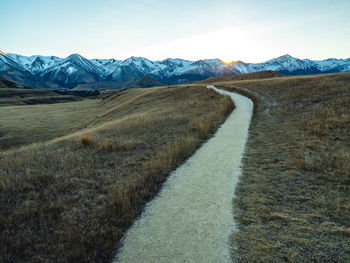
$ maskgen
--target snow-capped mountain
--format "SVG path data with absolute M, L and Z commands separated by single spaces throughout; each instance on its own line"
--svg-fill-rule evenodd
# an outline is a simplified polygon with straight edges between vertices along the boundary
M 119 66 L 123 61 L 119 60 L 111 59 L 91 59 L 90 61 L 96 65 L 96 66 L 101 68 L 105 77 L 113 73 Z
M 63 60 L 47 68 L 39 73 L 39 74 L 43 79 L 57 83 L 61 86 L 70 87 L 74 87 L 78 84 L 91 82 L 100 81 L 104 79 L 104 74 L 102 68 L 97 66 L 89 60 L 77 54 L 72 54 Z
M 186 83 L 211 77 L 225 76 L 267 70 L 271 70 L 288 75 L 295 75 L 325 73 L 350 71 L 350 58 L 346 59 L 335 59 L 333 58 L 320 61 L 315 61 L 307 59 L 298 59 L 291 56 L 287 55 L 272 59 L 262 63 L 247 63 L 240 61 L 226 63 L 218 59 L 208 59 L 193 61 L 178 59 L 167 59 L 160 61 L 153 61 L 140 57 L 131 57 L 125 60 L 105 59 L 87 59 L 78 54 L 71 55 L 64 59 L 53 56 L 41 56 L 37 55 L 28 57 L 15 54 L 7 54 L 0 51 L 0 76 L 1 76 L 28 86 L 39 88 L 73 88 L 80 84 L 91 83 L 103 81 L 112 81 L 119 82 L 134 81 L 146 76 L 167 84 Z
M 26 70 L 35 75 L 39 74 L 48 68 L 62 61 L 63 59 L 53 56 L 42 56 L 36 55 L 28 57 L 9 53 L 11 54 L 7 54 L 8 57 L 19 64 Z
M 0 51 L 0 77 L 7 80 L 12 81 L 16 83 L 30 87 L 43 89 L 47 88 L 51 85 L 44 83 L 44 82 L 40 76 L 38 76 L 34 75 L 25 69 L 23 65 L 19 63 L 3 52 Z
M 350 59 L 328 59 L 321 61 L 315 61 L 307 59 L 303 59 L 303 60 L 295 58 L 287 54 L 283 56 L 269 60 L 263 63 L 251 64 L 248 66 L 253 70 L 251 71 L 271 70 L 284 74 L 289 75 L 300 75 L 313 74 L 324 73 L 341 72 L 350 71 Z
M 346 59 L 340 59 L 331 58 L 321 61 L 313 61 L 317 66 L 318 69 L 322 72 L 343 72 L 350 71 L 350 58 Z
M 8 55 L 5 53 L 0 51 L 0 71 L 5 71 L 10 69 L 19 70 L 23 70 L 23 66 L 14 60 Z

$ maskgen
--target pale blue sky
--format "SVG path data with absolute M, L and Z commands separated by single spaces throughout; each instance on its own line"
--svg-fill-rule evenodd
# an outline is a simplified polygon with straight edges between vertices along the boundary
M 323 59 L 331 57 L 342 58 L 350 58 L 350 0 L 297 0 L 291 1 L 273 0 L 269 1 L 247 0 L 168 0 L 133 0 L 125 1 L 99 0 L 0 0 L 0 51 L 30 55 L 38 54 L 65 57 L 72 53 L 78 53 L 88 58 L 109 58 L 124 59 L 131 56 L 142 56 L 153 60 L 178 57 L 193 60 L 216 57 L 226 61 L 241 60 L 248 62 L 259 62 L 288 53 L 298 58 Z

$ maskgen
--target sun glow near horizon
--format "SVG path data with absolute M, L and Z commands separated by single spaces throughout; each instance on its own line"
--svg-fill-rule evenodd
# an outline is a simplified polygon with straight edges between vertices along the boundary
M 236 61 L 227 61 L 220 59 L 220 61 L 226 65 L 228 65 L 233 64 L 238 62 Z
M 319 60 L 331 57 L 338 58 L 350 58 L 349 48 L 350 40 L 349 28 L 350 22 L 348 14 L 350 7 L 350 0 L 338 0 L 331 4 L 326 0 L 295 1 L 221 0 L 213 2 L 208 0 L 178 1 L 144 0 L 122 1 L 102 0 L 98 2 L 89 2 L 81 0 L 72 1 L 64 0 L 58 2 L 41 0 L 31 1 L 19 0 L 17 1 L 5 1 L 0 8 L 0 24 L 9 26 L 0 27 L 0 35 L 7 36 L 2 39 L 0 49 L 10 53 L 15 53 L 28 56 L 33 55 L 41 55 L 65 57 L 76 52 L 87 58 L 106 58 L 125 59 L 132 56 L 139 56 L 154 60 L 162 60 L 168 58 L 181 58 L 191 60 L 217 58 L 227 62 L 240 60 L 249 63 L 263 62 L 274 57 L 289 54 L 299 58 L 306 58 Z
M 172 58 L 181 58 L 191 60 L 195 60 L 217 58 L 228 64 L 238 61 L 251 62 L 261 62 L 269 59 L 276 55 L 276 48 L 262 35 L 267 29 L 259 28 L 237 27 L 227 27 L 227 28 L 205 33 L 190 37 L 173 40 L 130 51 L 122 57 L 124 59 L 131 56 L 137 56 L 146 57 L 152 60 L 161 60 L 169 57 L 170 53 Z M 283 50 L 281 50 L 280 55 L 284 55 Z

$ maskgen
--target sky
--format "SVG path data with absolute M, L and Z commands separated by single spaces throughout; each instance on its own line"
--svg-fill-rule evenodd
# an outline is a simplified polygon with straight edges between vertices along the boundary
M 139 56 L 154 60 L 161 60 L 167 58 L 180 58 L 192 60 L 211 58 L 217 58 L 228 61 L 260 62 L 286 54 L 299 58 L 306 58 L 319 60 L 329 58 L 350 58 L 350 0 L 295 0 L 291 1 L 275 0 L 124 0 L 0 0 L 0 51 L 25 55 L 51 55 L 65 57 L 73 53 L 77 53 L 87 58 L 106 58 L 125 59 L 131 56 Z

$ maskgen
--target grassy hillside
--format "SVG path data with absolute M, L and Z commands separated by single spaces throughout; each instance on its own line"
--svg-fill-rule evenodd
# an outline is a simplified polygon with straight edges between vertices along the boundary
M 280 77 L 284 76 L 280 74 L 279 73 L 274 71 L 269 70 L 267 71 L 262 71 L 251 73 L 234 75 L 230 76 L 221 77 L 217 77 L 211 78 L 197 82 L 198 83 L 208 84 L 218 82 L 230 81 L 243 80 L 260 79 L 271 78 Z
M 350 262 L 350 107 L 350 73 L 292 77 L 258 80 L 230 81 L 217 79 L 216 85 L 248 95 L 255 101 L 255 112 L 243 164 L 243 174 L 238 185 L 234 202 L 235 219 L 238 224 L 238 232 L 231 237 L 233 248 L 232 257 L 239 262 Z
M 66 94 L 63 92 L 58 93 L 54 91 L 49 90 L 45 90 L 31 89 L 26 87 L 4 79 L 0 78 L 0 107 L 4 106 L 17 105 L 21 105 L 51 103 L 63 102 L 74 101 L 82 99 L 78 96 L 70 94 Z
M 33 143 L 43 141 L 70 134 L 83 128 L 88 127 L 91 122 L 94 121 L 99 114 L 103 113 L 104 108 L 100 100 L 92 99 L 74 102 L 50 104 L 43 104 L 27 106 L 8 106 L 0 108 L 0 125 L 1 129 L 0 150 L 6 150 Z
M 99 100 L 86 100 L 74 103 L 0 108 L 6 112 L 0 118 L 7 118 L 3 124 L 8 138 L 5 145 L 0 155 L 0 262 L 109 262 L 116 245 L 133 221 L 141 212 L 143 206 L 156 193 L 170 171 L 191 155 L 204 139 L 205 141 L 232 110 L 234 106 L 230 99 L 205 88 L 197 86 L 179 86 L 147 89 L 133 89 L 117 93 Z M 15 149 L 5 150 L 18 141 L 22 142 Z M 11 133 L 17 134 L 15 138 L 11 138 Z
M 142 78 L 132 81 L 125 81 L 121 82 L 111 81 L 101 81 L 77 85 L 76 87 L 71 90 L 76 91 L 83 91 L 107 89 L 110 90 L 120 90 L 134 88 L 143 88 L 160 86 L 164 86 L 165 84 L 158 81 L 152 78 L 147 76 L 143 76 Z

